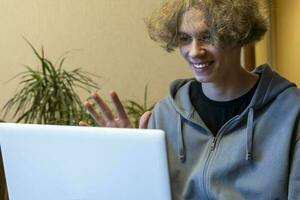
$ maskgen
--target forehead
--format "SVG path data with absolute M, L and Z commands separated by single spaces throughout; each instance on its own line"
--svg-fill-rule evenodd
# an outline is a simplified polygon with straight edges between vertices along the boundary
M 200 33 L 208 30 L 208 26 L 206 25 L 204 15 L 202 11 L 198 9 L 194 8 L 191 8 L 186 11 L 183 14 L 180 21 L 179 28 L 179 32 L 189 33 L 190 34 L 195 33 Z

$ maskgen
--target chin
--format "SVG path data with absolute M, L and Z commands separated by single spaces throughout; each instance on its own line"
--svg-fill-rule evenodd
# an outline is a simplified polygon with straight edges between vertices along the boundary
M 214 70 L 213 72 L 211 68 L 205 71 L 195 71 L 193 68 L 192 70 L 194 78 L 199 82 L 204 83 L 212 82 L 215 76 Z

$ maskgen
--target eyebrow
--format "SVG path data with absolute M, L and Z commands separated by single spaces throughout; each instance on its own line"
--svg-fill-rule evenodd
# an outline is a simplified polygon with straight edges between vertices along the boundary
M 205 30 L 203 31 L 202 31 L 196 34 L 197 37 L 202 36 L 206 34 L 209 34 L 211 32 L 209 30 Z M 178 35 L 189 35 L 191 34 L 182 31 L 178 31 Z

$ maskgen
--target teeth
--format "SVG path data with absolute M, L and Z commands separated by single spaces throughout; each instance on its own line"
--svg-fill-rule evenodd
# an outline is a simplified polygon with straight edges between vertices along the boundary
M 198 69 L 204 68 L 209 66 L 209 63 L 205 63 L 201 64 L 200 63 L 198 64 L 194 64 L 192 65 L 196 68 L 200 68 Z

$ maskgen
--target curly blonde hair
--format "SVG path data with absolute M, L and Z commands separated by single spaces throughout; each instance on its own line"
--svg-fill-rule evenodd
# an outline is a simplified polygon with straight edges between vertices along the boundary
M 267 17 L 260 12 L 258 4 L 256 0 L 167 0 L 160 9 L 154 12 L 149 18 L 145 19 L 146 24 L 150 38 L 155 41 L 161 43 L 164 49 L 170 52 L 175 48 L 178 47 L 178 42 L 177 33 L 181 18 L 184 12 L 191 8 L 199 9 L 203 14 L 206 22 L 209 28 L 211 38 L 210 43 L 217 47 L 222 48 L 229 46 L 241 46 L 260 40 L 267 30 L 269 22 L 268 22 Z

